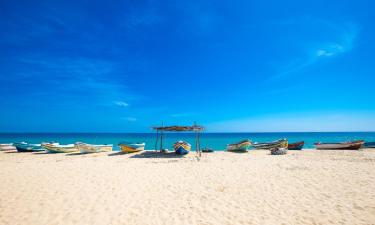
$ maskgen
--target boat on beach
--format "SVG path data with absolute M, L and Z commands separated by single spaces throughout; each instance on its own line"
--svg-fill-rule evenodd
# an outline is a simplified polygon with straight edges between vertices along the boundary
M 113 146 L 114 145 L 110 144 L 94 145 L 80 142 L 76 142 L 78 143 L 75 143 L 76 149 L 77 147 L 79 151 L 84 154 L 87 153 L 93 153 L 107 151 L 111 151 L 113 150 Z
M 0 144 L 0 151 L 5 151 L 16 150 L 16 147 L 12 144 L 14 143 L 2 143 L 4 144 Z
M 375 142 L 365 142 L 364 147 L 367 148 L 375 148 Z
M 214 149 L 206 147 L 202 149 L 202 152 L 207 153 L 213 153 L 214 151 Z
M 68 153 L 75 152 L 79 151 L 77 147 L 73 144 L 62 145 L 58 144 L 42 144 L 46 151 L 50 153 Z
M 354 141 L 335 143 L 320 143 L 322 142 L 315 143 L 315 145 L 316 149 L 321 150 L 357 150 L 359 149 L 364 145 L 364 141 L 362 140 L 357 140 L 359 141 Z
M 261 143 L 259 142 L 255 142 L 251 145 L 255 148 L 253 149 L 263 149 L 268 150 L 266 149 L 281 148 L 288 148 L 288 143 L 287 139 L 281 139 L 271 142 L 265 142 Z
M 303 147 L 305 142 L 303 141 L 299 141 L 301 142 L 289 143 L 288 144 L 288 150 L 302 150 Z
M 191 149 L 191 144 L 187 143 L 189 142 L 181 141 L 177 141 L 179 142 L 176 142 L 173 146 L 174 149 L 176 154 L 181 155 L 183 155 L 188 154 Z
M 118 144 L 122 152 L 127 153 L 133 153 L 137 152 L 142 151 L 145 149 L 145 143 L 134 143 L 126 142 L 122 142 Z
M 51 143 L 33 144 L 25 142 L 21 142 L 19 143 L 14 143 L 14 145 L 17 151 L 20 152 L 33 152 L 44 151 L 46 150 L 43 145 L 45 144 L 49 144 L 54 146 L 59 144 L 57 143 Z
M 251 145 L 251 141 L 247 139 L 245 140 L 243 140 L 237 143 L 229 144 L 227 146 L 226 151 L 235 152 L 247 152 L 249 148 Z

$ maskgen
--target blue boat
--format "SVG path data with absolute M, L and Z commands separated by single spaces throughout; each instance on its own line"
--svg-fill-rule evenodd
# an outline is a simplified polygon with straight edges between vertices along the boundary
M 187 142 L 183 141 L 179 141 L 177 142 L 173 145 L 173 146 L 176 154 L 181 155 L 183 155 L 188 154 L 191 149 L 191 145 Z
M 365 142 L 364 147 L 367 148 L 375 148 L 375 142 Z
M 44 151 L 45 149 L 40 145 L 42 144 L 30 144 L 25 142 L 21 142 L 19 143 L 14 143 L 14 145 L 16 148 L 18 152 L 27 152 L 40 151 Z
M 43 151 L 47 150 L 42 145 L 46 143 L 38 144 L 30 144 L 26 142 L 22 142 L 18 143 L 14 143 L 14 145 L 18 152 L 32 152 Z M 55 145 L 59 143 L 57 143 L 52 143 L 52 145 Z

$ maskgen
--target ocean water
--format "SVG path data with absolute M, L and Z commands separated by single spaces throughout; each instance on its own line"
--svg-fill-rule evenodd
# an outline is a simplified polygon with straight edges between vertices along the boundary
M 314 143 L 319 142 L 338 142 L 362 139 L 366 141 L 375 141 L 375 132 L 295 132 L 291 133 L 201 133 L 201 147 L 209 147 L 219 151 L 224 150 L 227 144 L 236 142 L 245 139 L 249 139 L 255 142 L 267 142 L 283 138 L 287 138 L 289 142 L 305 141 L 305 145 L 304 148 L 314 148 Z M 93 144 L 113 144 L 115 150 L 118 149 L 117 143 L 124 141 L 133 142 L 146 142 L 146 150 L 151 150 L 155 148 L 156 133 L 0 133 L 0 143 L 11 143 L 23 141 L 30 143 L 39 143 L 49 141 L 54 141 L 63 144 L 70 144 L 78 141 Z M 165 133 L 164 137 L 164 148 L 172 149 L 173 143 L 179 140 L 184 140 L 192 144 L 193 149 L 195 149 L 195 135 L 192 133 Z M 160 141 L 157 148 L 160 149 Z

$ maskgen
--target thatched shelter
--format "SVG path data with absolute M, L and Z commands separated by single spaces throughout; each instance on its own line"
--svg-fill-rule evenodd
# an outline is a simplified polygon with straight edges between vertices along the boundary
M 157 133 L 156 137 L 155 150 L 157 149 L 159 138 L 160 140 L 160 151 L 163 151 L 163 144 L 164 132 L 195 132 L 196 136 L 195 141 L 196 147 L 196 151 L 199 155 L 200 156 L 201 155 L 200 140 L 200 133 L 204 131 L 204 127 L 194 124 L 193 126 L 167 126 L 153 127 L 154 131 L 155 129 Z

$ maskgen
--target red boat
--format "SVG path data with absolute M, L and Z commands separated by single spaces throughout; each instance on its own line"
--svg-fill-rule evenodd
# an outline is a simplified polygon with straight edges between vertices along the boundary
M 299 141 L 301 142 L 292 143 L 288 144 L 288 150 L 302 150 L 303 147 L 305 142 L 303 141 Z

